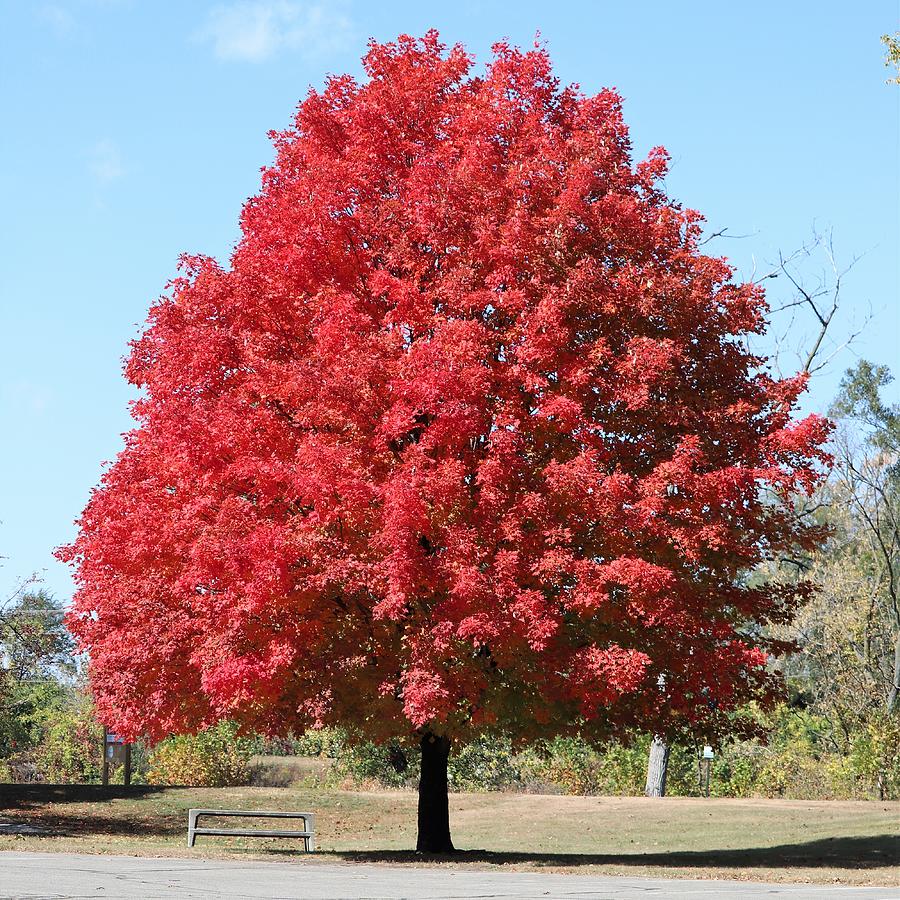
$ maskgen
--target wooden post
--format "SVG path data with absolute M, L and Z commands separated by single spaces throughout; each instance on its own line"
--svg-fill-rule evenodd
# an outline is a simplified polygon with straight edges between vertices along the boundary
M 104 787 L 109 787 L 111 771 L 113 764 L 123 763 L 123 784 L 130 787 L 132 774 L 132 749 L 130 744 L 126 744 L 106 727 L 104 727 L 102 777 L 102 783 Z M 117 748 L 121 748 L 120 752 Z
M 108 739 L 108 729 L 104 726 L 103 744 L 102 751 L 103 755 L 102 772 L 102 785 L 107 788 L 109 784 L 109 760 L 110 746 Z

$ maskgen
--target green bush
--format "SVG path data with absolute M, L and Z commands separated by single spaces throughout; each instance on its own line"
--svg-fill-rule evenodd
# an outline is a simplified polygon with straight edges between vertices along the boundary
M 762 749 L 757 743 L 741 742 L 728 746 L 717 754 L 711 762 L 710 781 L 710 795 L 714 797 L 733 797 L 744 798 L 753 796 L 762 760 Z
M 19 682 L 5 677 L 0 672 L 0 759 L 22 754 L 35 748 L 42 740 L 48 724 L 52 719 L 74 703 L 82 702 L 80 695 L 72 693 L 56 682 Z
M 766 740 L 734 740 L 719 746 L 711 763 L 710 792 L 711 797 L 815 799 L 862 799 L 873 796 L 888 799 L 900 797 L 900 723 L 897 718 L 873 713 L 865 729 L 852 735 L 847 752 L 833 740 L 828 720 L 809 711 L 783 705 L 767 713 L 748 709 L 767 733 Z M 595 747 L 580 737 L 554 738 L 515 752 L 508 737 L 486 735 L 466 745 L 455 744 L 450 757 L 448 773 L 451 789 L 467 791 L 519 790 L 569 794 L 640 795 L 644 791 L 650 736 L 638 736 L 628 744 L 613 742 Z M 326 729 L 268 744 L 279 753 L 335 759 L 326 779 L 333 785 L 360 787 L 414 788 L 419 775 L 419 754 L 414 745 L 357 743 L 340 729 Z M 704 790 L 699 746 L 675 744 L 670 749 L 667 783 L 668 795 L 699 796 Z
M 872 713 L 867 721 L 863 730 L 855 735 L 851 743 L 850 764 L 853 772 L 863 783 L 866 789 L 880 799 L 900 799 L 900 717 L 883 713 Z
M 155 746 L 149 754 L 147 777 L 147 783 L 161 785 L 167 784 L 216 787 L 244 785 L 250 782 L 250 759 L 253 749 L 253 741 L 239 736 L 237 726 L 233 723 L 226 721 L 192 735 L 178 735 L 169 737 Z
M 358 786 L 374 785 L 391 788 L 413 787 L 419 779 L 420 759 L 417 748 L 396 743 L 379 745 L 368 742 L 354 743 L 331 738 L 322 752 L 316 755 L 334 756 L 335 762 L 329 776 L 330 783 Z M 523 786 L 522 771 L 509 739 L 504 737 L 486 735 L 468 744 L 455 746 L 448 762 L 448 780 L 451 790 L 474 792 L 505 790 Z
M 559 738 L 537 744 L 523 754 L 523 765 L 526 781 L 532 790 L 581 795 L 597 794 L 626 796 L 640 794 L 644 791 L 650 736 L 641 736 L 629 744 L 613 742 L 597 748 L 579 737 Z M 671 794 L 697 794 L 699 790 L 696 754 L 689 748 L 673 746 L 670 753 L 667 775 L 667 791 Z
M 571 794 L 586 794 L 595 793 L 601 779 L 599 758 L 589 745 L 579 739 L 558 737 L 549 741 L 537 743 L 522 754 L 524 776 L 531 789 L 536 791 Z
M 502 736 L 485 735 L 469 744 L 456 747 L 450 756 L 448 764 L 448 779 L 452 790 L 475 792 L 506 790 L 521 788 L 524 782 L 524 775 L 521 759 L 513 752 L 511 740 Z
M 296 746 L 301 755 L 327 757 L 336 760 L 328 776 L 329 783 L 362 787 L 370 785 L 392 788 L 413 787 L 418 780 L 420 763 L 418 749 L 398 743 L 376 744 L 369 742 L 354 742 L 339 730 L 324 730 L 320 732 L 309 732 L 299 739 Z M 485 736 L 466 745 L 457 745 L 451 754 L 448 767 L 448 780 L 453 791 L 481 791 L 502 790 L 521 785 L 522 776 L 508 738 Z
M 102 756 L 103 730 L 97 723 L 92 705 L 86 698 L 80 697 L 70 707 L 50 710 L 44 718 L 42 738 L 31 754 L 35 779 L 53 783 L 87 783 L 99 780 Z
M 332 783 L 362 787 L 372 785 L 396 788 L 408 786 L 412 781 L 418 778 L 418 763 L 417 754 L 413 754 L 398 744 L 384 744 L 380 745 L 369 742 L 343 744 L 339 749 L 328 780 Z
M 302 736 L 291 739 L 291 755 L 316 757 L 337 758 L 345 749 L 347 741 L 346 733 L 339 729 L 329 728 L 306 731 Z

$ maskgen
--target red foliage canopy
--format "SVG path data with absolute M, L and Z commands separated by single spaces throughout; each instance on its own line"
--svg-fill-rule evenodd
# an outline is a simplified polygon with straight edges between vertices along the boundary
M 699 252 L 700 216 L 667 199 L 659 183 L 668 159 L 661 148 L 635 166 L 616 93 L 588 97 L 558 84 L 546 53 L 498 44 L 483 77 L 470 76 L 471 58 L 429 35 L 369 46 L 365 84 L 341 75 L 301 102 L 292 129 L 273 135 L 278 157 L 242 214 L 243 235 L 226 270 L 210 258 L 188 257 L 133 348 L 126 376 L 145 393 L 133 408 L 137 424 L 82 515 L 79 537 L 60 554 L 77 566 L 78 591 L 69 624 L 88 653 L 99 712 L 120 734 L 160 736 L 226 717 L 269 731 L 343 721 L 378 739 L 427 727 L 454 737 L 496 727 L 523 737 L 578 730 L 596 738 L 628 728 L 715 730 L 728 709 L 771 690 L 765 642 L 753 625 L 789 613 L 794 597 L 783 589 L 748 586 L 745 574 L 763 559 L 816 539 L 791 512 L 790 498 L 815 484 L 827 422 L 790 419 L 803 379 L 776 381 L 745 347 L 746 335 L 762 331 L 766 306 L 758 286 L 734 284 L 728 263 Z

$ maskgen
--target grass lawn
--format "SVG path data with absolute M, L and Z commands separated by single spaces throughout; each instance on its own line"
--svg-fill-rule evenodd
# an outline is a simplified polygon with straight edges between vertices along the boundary
M 716 878 L 856 884 L 900 885 L 900 802 L 865 802 L 571 797 L 499 793 L 451 795 L 451 824 L 455 845 L 465 851 L 439 863 L 427 863 L 409 851 L 415 842 L 416 796 L 408 792 L 368 793 L 287 788 L 103 788 L 90 786 L 0 785 L 0 822 L 21 822 L 50 829 L 49 835 L 0 835 L 0 850 L 97 853 L 208 858 L 296 858 L 298 863 L 315 864 L 315 860 L 383 862 L 413 865 L 429 864 L 638 876 Z M 317 813 L 317 845 L 321 852 L 306 858 L 298 840 L 201 837 L 193 851 L 186 847 L 186 810 L 191 807 L 292 809 Z M 231 828 L 243 820 L 228 820 Z

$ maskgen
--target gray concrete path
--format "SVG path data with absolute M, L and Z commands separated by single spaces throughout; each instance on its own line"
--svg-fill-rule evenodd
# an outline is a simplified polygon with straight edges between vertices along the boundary
M 365 864 L 328 864 L 299 860 L 295 862 L 256 862 L 0 852 L 0 898 L 65 898 L 71 900 L 94 898 L 155 900 L 159 898 L 215 898 L 317 900 L 399 900 L 504 898 L 554 900 L 597 898 L 624 900 L 649 897 L 682 900 L 694 898 L 814 900 L 864 898 L 871 900 L 900 900 L 900 889 L 862 888 L 764 884 L 727 881 L 667 880 L 451 869 L 402 867 Z

